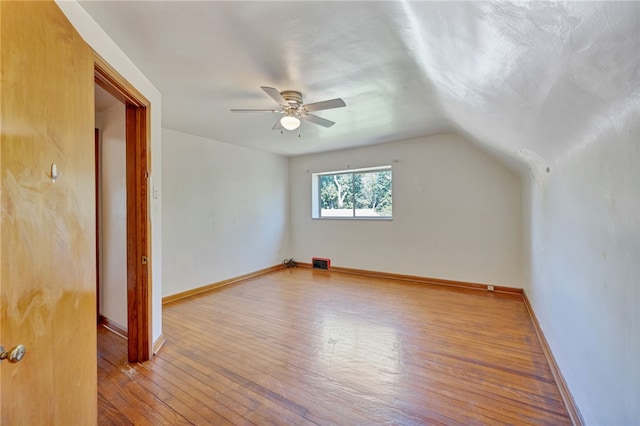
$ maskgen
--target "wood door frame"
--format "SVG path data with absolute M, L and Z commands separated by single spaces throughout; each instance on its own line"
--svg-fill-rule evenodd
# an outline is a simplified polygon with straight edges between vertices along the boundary
M 101 244 L 100 225 L 100 211 L 101 207 L 99 178 L 101 171 L 100 144 L 100 130 L 96 128 L 94 129 L 95 157 L 95 195 L 96 217 L 96 322 L 99 326 L 100 320 L 100 275 L 101 271 L 100 262 L 100 248 Z
M 127 248 L 127 312 L 128 358 L 129 363 L 147 361 L 152 353 L 151 288 L 150 260 L 151 250 L 149 182 L 150 170 L 150 102 L 103 59 L 96 53 L 94 57 L 95 83 L 126 105 L 126 140 Z

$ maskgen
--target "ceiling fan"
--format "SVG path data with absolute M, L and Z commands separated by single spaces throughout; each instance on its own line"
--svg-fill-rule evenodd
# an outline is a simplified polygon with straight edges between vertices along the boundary
M 303 120 L 326 127 L 330 127 L 336 123 L 309 113 L 316 111 L 337 108 L 346 106 L 345 102 L 340 98 L 307 104 L 302 103 L 302 94 L 297 91 L 280 91 L 271 87 L 261 86 L 261 89 L 266 92 L 269 96 L 279 104 L 280 109 L 231 109 L 232 112 L 238 112 L 242 113 L 253 112 L 270 112 L 284 115 L 275 123 L 272 130 L 294 130 L 298 128 Z

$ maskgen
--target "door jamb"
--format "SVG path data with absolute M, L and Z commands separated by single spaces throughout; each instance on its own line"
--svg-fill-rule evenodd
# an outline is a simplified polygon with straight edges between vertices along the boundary
M 96 217 L 96 323 L 100 325 L 100 276 L 101 272 L 100 257 L 101 240 L 100 229 L 100 210 L 101 206 L 100 195 L 100 182 L 99 178 L 101 169 L 100 148 L 100 132 L 98 128 L 94 128 L 94 143 L 95 151 L 94 149 L 95 163 L 95 195 Z
M 128 359 L 129 363 L 147 361 L 152 353 L 151 310 L 151 275 L 150 270 L 151 248 L 149 192 L 150 160 L 150 102 L 103 59 L 95 52 L 94 61 L 95 83 L 125 104 L 126 108 L 126 184 L 127 202 L 127 313 Z

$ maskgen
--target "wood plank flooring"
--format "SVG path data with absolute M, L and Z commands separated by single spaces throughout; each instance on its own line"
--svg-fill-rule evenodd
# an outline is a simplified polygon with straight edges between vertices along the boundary
M 463 290 L 304 268 L 282 270 L 163 306 L 163 331 L 168 341 L 152 361 L 131 365 L 126 364 L 126 341 L 105 329 L 98 330 L 99 424 L 106 425 L 195 425 L 438 425 L 511 424 L 562 425 L 571 423 L 520 296 Z

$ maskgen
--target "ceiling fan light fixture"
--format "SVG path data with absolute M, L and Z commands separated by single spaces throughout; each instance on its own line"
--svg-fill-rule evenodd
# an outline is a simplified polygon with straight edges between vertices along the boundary
M 287 130 L 294 130 L 298 128 L 299 127 L 301 123 L 300 119 L 295 116 L 291 115 L 284 115 L 280 120 L 280 125 Z
M 275 124 L 271 130 L 285 130 L 292 131 L 300 128 L 302 119 L 315 125 L 319 125 L 326 128 L 333 126 L 335 122 L 323 118 L 309 113 L 312 112 L 329 109 L 345 107 L 345 103 L 341 98 L 337 98 L 308 104 L 303 104 L 302 94 L 297 91 L 280 91 L 274 88 L 261 85 L 261 89 L 277 103 L 280 109 L 231 109 L 231 112 L 237 113 L 260 112 L 278 113 L 283 115 Z

